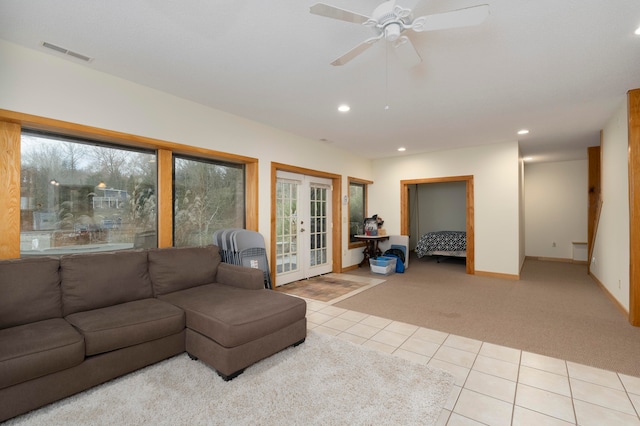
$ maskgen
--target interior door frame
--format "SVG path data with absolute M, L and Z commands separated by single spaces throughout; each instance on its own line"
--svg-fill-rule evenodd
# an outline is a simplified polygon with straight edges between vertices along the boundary
M 281 171 L 294 173 L 321 178 L 330 179 L 332 187 L 331 195 L 332 209 L 331 215 L 332 223 L 332 227 L 331 231 L 332 235 L 332 273 L 340 272 L 342 267 L 342 225 L 341 221 L 342 177 L 341 175 L 274 162 L 271 162 L 271 186 L 270 241 L 270 271 L 274 290 L 277 286 L 276 265 L 275 261 L 276 257 L 276 198 L 277 172 Z
M 466 273 L 471 275 L 475 274 L 475 245 L 474 222 L 474 184 L 473 175 L 467 175 L 465 176 L 457 176 L 404 180 L 400 180 L 401 210 L 401 220 L 400 227 L 401 235 L 409 235 L 410 229 L 409 187 L 412 185 L 449 182 L 466 182 L 466 241 L 467 246 L 466 267 Z

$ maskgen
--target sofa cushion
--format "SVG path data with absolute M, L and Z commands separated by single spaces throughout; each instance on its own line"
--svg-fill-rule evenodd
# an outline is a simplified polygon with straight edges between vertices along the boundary
M 156 249 L 148 251 L 149 267 L 149 272 L 156 296 L 215 282 L 216 273 L 221 260 L 218 247 L 211 245 L 204 247 L 189 247 Z
M 71 314 L 65 318 L 70 323 L 77 328 L 84 337 L 87 356 L 98 354 L 154 340 L 181 332 L 185 327 L 185 318 L 184 311 L 173 305 L 157 299 L 144 299 L 93 310 Z
M 62 308 L 59 269 L 59 259 L 52 257 L 33 257 L 0 261 L 0 307 L 0 329 L 48 319 L 62 317 Z
M 64 316 L 77 312 L 86 311 L 152 297 L 153 293 L 147 267 L 147 253 L 143 250 L 127 250 L 118 252 L 86 253 L 62 256 L 60 260 L 61 264 L 61 280 L 63 308 Z
M 83 338 L 71 325 L 61 318 L 55 318 L 0 330 L 0 389 L 19 383 L 72 367 L 82 363 L 85 354 Z
M 14 259 L 0 261 L 0 292 L 2 296 L 0 300 L 0 328 L 6 328 L 48 319 L 62 317 L 62 303 L 60 291 L 60 260 L 55 257 L 30 257 L 32 258 Z
M 212 284 L 189 289 L 159 297 L 182 308 L 186 311 L 186 324 L 188 328 L 207 336 L 221 345 L 228 348 L 235 347 L 272 333 L 298 321 L 306 316 L 306 302 L 302 299 L 265 289 L 255 290 L 250 290 L 219 284 Z

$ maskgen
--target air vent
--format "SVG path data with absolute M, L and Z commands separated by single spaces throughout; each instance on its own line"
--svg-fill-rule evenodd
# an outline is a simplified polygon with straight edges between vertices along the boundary
M 94 58 L 75 52 L 48 42 L 42 42 L 42 46 L 55 51 L 81 60 L 87 62 L 91 62 Z

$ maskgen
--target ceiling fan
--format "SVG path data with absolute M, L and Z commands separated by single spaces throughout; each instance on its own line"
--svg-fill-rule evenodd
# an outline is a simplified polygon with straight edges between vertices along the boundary
M 396 5 L 396 0 L 389 0 L 382 3 L 374 9 L 371 17 L 326 4 L 322 3 L 317 3 L 310 7 L 310 12 L 317 15 L 363 25 L 374 29 L 376 35 L 366 40 L 335 60 L 331 64 L 335 66 L 343 65 L 362 53 L 379 40 L 384 39 L 392 45 L 402 60 L 409 66 L 417 65 L 422 59 L 407 36 L 402 34 L 406 31 L 420 32 L 462 27 L 480 24 L 489 14 L 489 6 L 484 4 L 446 12 L 413 18 L 412 10 Z

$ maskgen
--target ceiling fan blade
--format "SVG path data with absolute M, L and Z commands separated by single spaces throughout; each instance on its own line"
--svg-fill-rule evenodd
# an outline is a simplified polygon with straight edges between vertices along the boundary
M 310 7 L 310 13 L 326 17 L 345 21 L 359 24 L 363 24 L 369 20 L 370 20 L 370 17 L 353 12 L 323 3 L 317 3 Z
M 376 42 L 382 38 L 382 34 L 380 37 L 376 37 L 366 40 L 360 44 L 343 55 L 332 62 L 331 61 L 331 65 L 338 66 L 344 65 L 362 53 L 370 47 Z
M 489 14 L 489 5 L 485 4 L 442 13 L 424 16 L 414 19 L 410 26 L 406 26 L 418 32 L 429 31 L 470 26 L 480 24 Z
M 419 54 L 416 50 L 411 41 L 407 36 L 402 36 L 393 43 L 396 53 L 403 65 L 409 68 L 413 67 L 421 63 L 422 59 Z

